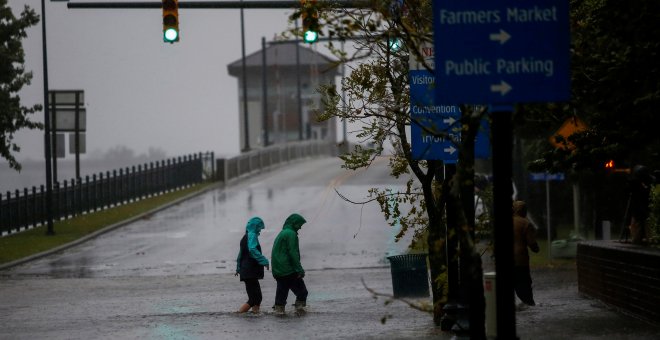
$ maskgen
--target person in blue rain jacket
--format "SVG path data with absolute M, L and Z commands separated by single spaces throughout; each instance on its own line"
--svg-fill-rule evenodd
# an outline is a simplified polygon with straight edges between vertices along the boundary
M 259 313 L 262 296 L 259 280 L 264 278 L 264 267 L 269 270 L 269 261 L 262 253 L 261 247 L 258 238 L 260 233 L 265 227 L 263 220 L 258 217 L 253 217 L 248 222 L 246 226 L 246 232 L 240 242 L 240 247 L 237 259 L 236 277 L 240 275 L 240 281 L 245 283 L 246 290 L 248 297 L 248 301 L 239 308 L 238 313 L 244 313 L 251 309 L 253 313 Z

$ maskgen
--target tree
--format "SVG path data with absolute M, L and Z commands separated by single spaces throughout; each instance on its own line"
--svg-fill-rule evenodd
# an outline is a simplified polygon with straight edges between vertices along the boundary
M 660 25 L 657 19 L 660 12 L 660 3 L 652 0 L 642 0 L 627 4 L 612 0 L 572 0 L 570 5 L 572 41 L 571 56 L 571 73 L 572 101 L 566 105 L 525 107 L 518 121 L 535 127 L 535 122 L 555 128 L 570 116 L 576 114 L 587 123 L 589 129 L 570 138 L 574 149 L 552 149 L 544 142 L 545 150 L 538 150 L 543 155 L 533 165 L 536 169 L 595 171 L 603 168 L 603 164 L 610 159 L 616 159 L 620 165 L 632 166 L 638 162 L 660 167 L 659 155 L 660 145 L 657 130 L 660 120 L 657 110 L 660 105 L 660 66 L 657 62 L 660 52 Z
M 604 165 L 612 159 L 617 168 L 631 168 L 637 164 L 644 164 L 653 169 L 660 169 L 660 141 L 657 131 L 660 120 L 657 110 L 660 104 L 660 66 L 656 61 L 660 53 L 660 25 L 657 19 L 660 12 L 660 2 L 649 0 L 643 0 L 625 4 L 612 0 L 570 0 L 571 48 L 571 101 L 565 104 L 527 105 L 520 107 L 515 119 L 521 136 L 526 139 L 530 171 L 564 172 L 591 197 L 584 201 L 588 205 L 583 211 L 590 213 L 594 227 L 601 220 L 611 220 L 614 224 L 623 227 L 627 190 L 626 177 L 620 173 L 609 173 Z M 589 128 L 568 138 L 572 148 L 553 148 L 545 138 L 551 136 L 565 120 L 575 115 L 584 121 Z
M 318 118 L 324 120 L 334 117 L 364 124 L 357 136 L 365 141 L 374 142 L 375 148 L 366 148 L 358 145 L 349 153 L 342 156 L 345 169 L 367 168 L 384 150 L 383 144 L 389 140 L 394 146 L 394 152 L 390 159 L 391 176 L 410 176 L 405 190 L 398 192 L 371 188 L 369 198 L 378 202 L 390 224 L 399 223 L 401 227 L 400 237 L 409 232 L 413 233 L 418 244 L 424 242 L 429 255 L 433 298 L 432 314 L 435 324 L 440 326 L 444 312 L 443 308 L 449 299 L 448 272 L 446 251 L 453 238 L 460 247 L 460 258 L 469 265 L 468 275 L 476 284 L 470 284 L 471 308 L 477 318 L 471 320 L 473 338 L 484 338 L 483 321 L 484 310 L 481 262 L 479 254 L 475 251 L 472 224 L 466 213 L 474 203 L 474 163 L 472 151 L 475 135 L 485 110 L 462 106 L 462 141 L 455 141 L 462 153 L 454 176 L 444 177 L 442 161 L 433 160 L 418 160 L 413 158 L 410 142 L 406 134 L 407 126 L 422 123 L 411 117 L 408 72 L 408 61 L 413 58 L 426 65 L 420 53 L 421 46 L 432 43 L 431 0 L 413 0 L 403 2 L 375 1 L 369 9 L 340 9 L 318 8 L 331 38 L 353 40 L 358 48 L 350 56 L 330 43 L 329 47 L 340 59 L 342 63 L 357 62 L 348 77 L 343 80 L 342 89 L 345 93 L 345 101 L 334 86 L 323 86 L 320 90 L 323 96 L 323 109 Z M 428 134 L 448 138 L 447 133 L 428 127 L 423 127 Z M 390 48 L 396 40 L 398 48 Z M 300 13 L 292 15 L 294 20 Z
M 24 52 L 21 40 L 27 36 L 25 30 L 39 22 L 39 18 L 35 11 L 26 5 L 18 19 L 14 16 L 6 0 L 0 0 L 0 141 L 0 155 L 8 161 L 11 168 L 20 171 L 21 166 L 14 156 L 13 152 L 20 152 L 20 147 L 14 141 L 14 134 L 21 129 L 42 129 L 42 123 L 31 121 L 29 116 L 41 109 L 41 105 L 35 105 L 28 107 L 21 105 L 20 98 L 18 94 L 22 87 L 31 83 L 32 73 L 25 70 L 24 63 Z

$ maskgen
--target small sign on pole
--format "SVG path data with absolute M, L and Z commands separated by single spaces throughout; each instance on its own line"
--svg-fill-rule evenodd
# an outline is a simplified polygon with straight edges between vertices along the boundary
M 58 158 L 65 158 L 66 153 L 65 142 L 65 135 L 62 133 L 57 133 L 56 136 L 56 140 L 55 149 L 53 154 Z M 55 181 L 57 181 L 56 178 Z
M 85 154 L 86 152 L 86 137 L 85 133 L 80 133 L 79 136 L 78 153 L 81 154 Z M 76 154 L 76 135 L 74 134 L 69 134 L 69 154 Z
M 54 120 L 56 123 L 56 130 L 59 132 L 76 132 L 76 110 L 73 108 L 56 108 L 56 115 Z M 86 109 L 82 108 L 78 110 L 79 118 L 79 124 L 78 131 L 82 132 L 86 131 Z M 53 113 L 51 112 L 51 118 Z

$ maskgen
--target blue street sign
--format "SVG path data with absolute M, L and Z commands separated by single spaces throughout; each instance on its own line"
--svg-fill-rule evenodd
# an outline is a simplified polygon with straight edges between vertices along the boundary
M 409 70 L 410 88 L 411 124 L 411 137 L 412 155 L 414 159 L 437 160 L 442 160 L 446 163 L 455 163 L 458 158 L 458 147 L 460 140 L 460 118 L 461 114 L 458 106 L 444 105 L 434 105 L 434 95 L 435 77 L 428 70 Z
M 503 0 L 499 1 L 483 0 L 466 1 L 460 0 L 433 0 L 434 37 L 436 79 L 436 101 L 451 104 L 469 103 L 487 104 L 531 102 L 564 101 L 570 99 L 569 58 L 569 21 L 568 0 Z
M 411 136 L 412 155 L 414 159 L 441 160 L 447 163 L 456 163 L 458 159 L 459 147 L 461 140 L 461 112 L 459 107 L 455 105 L 435 105 L 435 76 L 420 63 L 411 59 L 409 72 L 410 90 Z M 491 153 L 488 122 L 485 117 L 475 139 L 475 158 L 490 158 Z M 433 68 L 434 62 L 433 48 L 430 44 L 421 47 L 420 52 L 429 66 Z
M 565 176 L 564 173 L 530 173 L 530 179 L 533 181 L 547 181 L 545 180 L 554 181 L 561 181 L 565 180 Z

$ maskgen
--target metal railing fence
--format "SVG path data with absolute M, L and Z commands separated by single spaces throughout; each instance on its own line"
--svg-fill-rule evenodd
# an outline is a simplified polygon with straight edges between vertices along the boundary
M 207 152 L 159 161 L 93 175 L 54 183 L 53 192 L 53 220 L 62 220 L 83 214 L 97 211 L 178 190 L 194 185 L 214 176 L 205 171 L 205 164 L 214 164 L 214 153 Z M 0 234 L 10 234 L 41 225 L 45 225 L 47 217 L 46 212 L 45 188 L 42 184 L 38 191 L 36 187 L 17 190 L 13 193 L 9 191 L 4 195 L 0 194 Z
M 295 160 L 321 155 L 336 156 L 338 152 L 337 146 L 332 142 L 324 141 L 302 141 L 275 145 L 247 152 L 231 158 L 216 159 L 213 152 L 200 153 L 106 172 L 54 184 L 53 193 L 53 219 L 62 220 L 132 202 L 182 189 L 207 180 L 217 181 L 226 184 Z M 46 224 L 45 188 L 42 184 L 38 189 L 34 187 L 0 194 L 0 235 L 11 234 Z
M 304 141 L 284 144 L 279 144 L 247 152 L 235 157 L 224 159 L 218 159 L 216 169 L 216 179 L 224 183 L 230 182 L 262 171 L 268 170 L 272 167 L 296 160 L 309 157 L 321 155 L 334 156 L 338 153 L 337 146 L 333 143 L 325 141 Z

